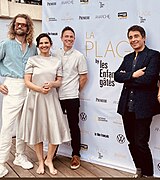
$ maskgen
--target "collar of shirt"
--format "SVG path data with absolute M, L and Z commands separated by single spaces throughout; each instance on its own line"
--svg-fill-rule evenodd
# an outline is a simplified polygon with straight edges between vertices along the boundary
M 136 57 L 139 56 L 140 54 L 146 52 L 148 48 L 147 48 L 146 44 L 144 48 L 141 52 L 140 50 L 137 55 L 137 56 L 136 55 L 136 52 L 134 50 L 134 55 L 135 53 L 134 57 L 135 55 Z
M 73 54 L 71 53 L 75 50 L 72 48 L 70 50 L 66 51 L 65 52 L 63 48 L 63 55 L 68 55 Z
M 22 42 L 20 42 L 16 37 L 15 40 L 20 46 L 21 52 L 22 50 Z M 26 47 L 25 52 L 26 50 L 27 48 L 28 50 L 29 44 L 30 43 L 26 43 Z
M 15 37 L 15 41 L 16 41 L 21 45 L 23 44 L 16 38 Z M 29 45 L 29 43 L 26 44 Z

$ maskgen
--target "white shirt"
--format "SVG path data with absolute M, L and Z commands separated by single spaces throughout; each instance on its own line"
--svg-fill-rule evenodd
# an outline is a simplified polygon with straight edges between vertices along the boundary
M 60 100 L 68 99 L 79 98 L 79 78 L 81 74 L 86 74 L 88 73 L 86 60 L 83 54 L 78 51 L 77 50 L 73 48 L 66 52 L 62 49 L 58 50 L 56 55 L 62 60 L 62 73 L 63 75 L 62 80 L 62 84 L 59 89 L 59 96 Z

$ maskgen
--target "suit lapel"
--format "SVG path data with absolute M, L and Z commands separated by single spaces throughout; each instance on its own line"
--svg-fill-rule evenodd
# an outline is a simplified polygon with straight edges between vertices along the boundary
M 144 67 L 143 65 L 146 59 L 148 51 L 148 49 L 146 46 L 145 49 L 142 51 L 144 52 L 140 52 L 137 57 L 137 62 L 135 68 L 135 70 L 137 70 Z
M 131 70 L 132 71 L 133 60 L 135 56 L 135 52 L 133 52 L 133 54 L 132 52 L 128 58 L 127 65 L 126 63 L 126 67 L 130 73 Z

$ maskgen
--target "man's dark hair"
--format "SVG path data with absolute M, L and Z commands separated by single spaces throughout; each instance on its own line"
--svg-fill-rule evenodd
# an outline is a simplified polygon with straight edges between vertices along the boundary
M 145 31 L 143 27 L 136 25 L 131 26 L 128 30 L 127 35 L 128 39 L 129 37 L 129 32 L 132 31 L 139 31 L 142 37 L 144 38 L 146 35 Z
M 74 36 L 75 34 L 75 33 L 73 29 L 69 26 L 67 26 L 62 30 L 61 34 L 61 38 L 63 36 L 64 32 L 69 30 L 73 32 Z

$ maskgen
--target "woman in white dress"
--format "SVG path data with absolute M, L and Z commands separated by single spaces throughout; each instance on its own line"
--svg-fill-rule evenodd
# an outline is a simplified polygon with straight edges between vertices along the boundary
M 25 102 L 22 114 L 22 118 L 20 126 L 20 131 L 19 135 L 21 139 L 30 144 L 34 145 L 37 156 L 39 162 L 39 166 L 37 170 L 37 174 L 43 174 L 45 164 L 49 169 L 51 174 L 57 174 L 57 170 L 55 169 L 52 161 L 54 153 L 58 144 L 71 140 L 70 135 L 70 131 L 67 122 L 64 117 L 61 108 L 56 88 L 61 85 L 62 74 L 62 70 L 61 61 L 57 58 L 50 55 L 50 49 L 52 45 L 52 41 L 50 37 L 46 33 L 42 33 L 36 38 L 37 44 L 38 49 L 39 47 L 40 54 L 36 56 L 30 57 L 26 65 L 25 74 L 25 78 L 24 76 L 26 86 L 29 88 L 29 92 Z M 47 157 L 44 161 L 43 148 L 43 141 L 48 141 L 48 148 Z

